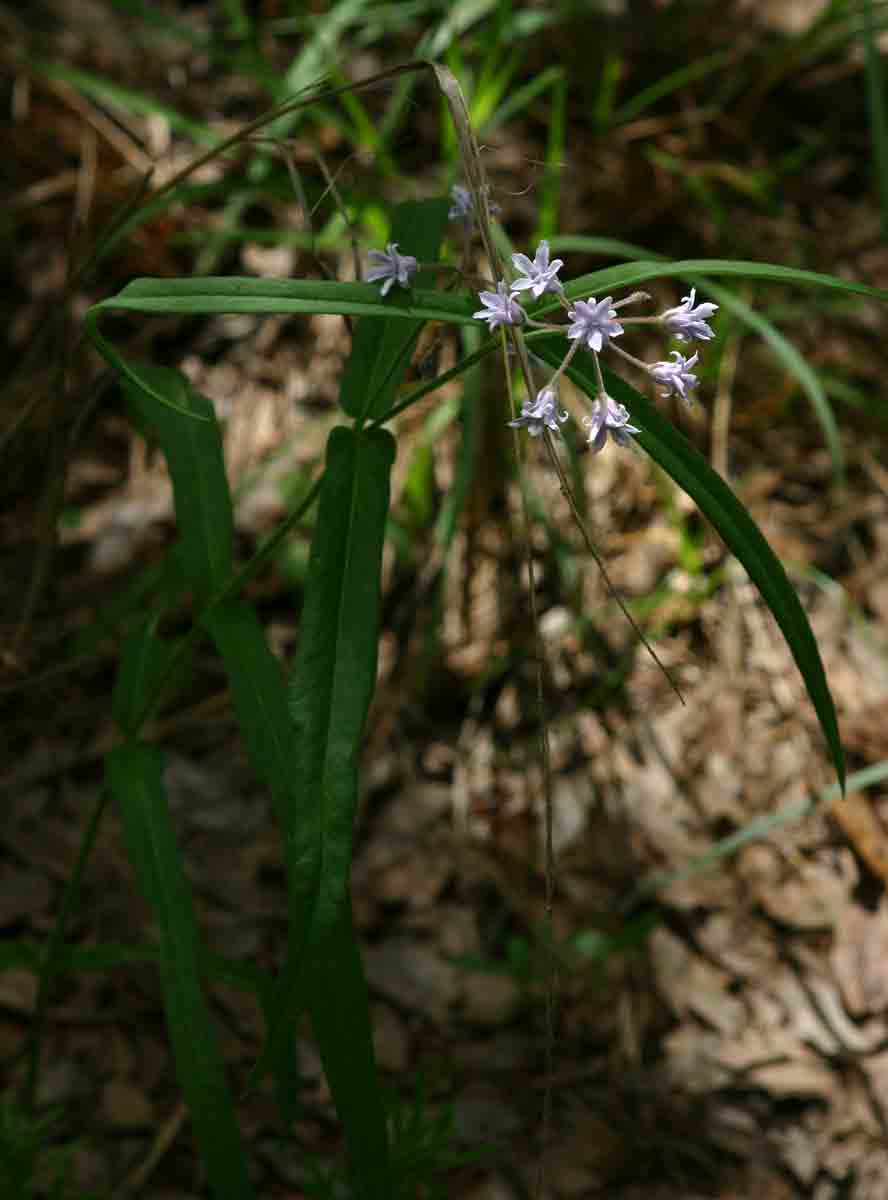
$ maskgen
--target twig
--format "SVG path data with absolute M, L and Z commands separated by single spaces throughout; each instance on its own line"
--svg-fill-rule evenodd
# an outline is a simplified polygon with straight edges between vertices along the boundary
M 158 1132 L 146 1156 L 115 1189 L 112 1193 L 111 1200 L 123 1200 L 140 1192 L 178 1136 L 188 1116 L 187 1106 L 180 1102 Z

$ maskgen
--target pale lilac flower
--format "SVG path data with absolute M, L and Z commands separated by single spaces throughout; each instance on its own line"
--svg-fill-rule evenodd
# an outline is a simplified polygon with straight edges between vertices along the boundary
M 475 312 L 472 317 L 489 322 L 490 331 L 494 330 L 500 325 L 517 325 L 521 324 L 525 316 L 522 308 L 511 295 L 505 282 L 501 280 L 497 285 L 497 292 L 486 291 L 479 293 L 479 298 L 485 307 Z
M 396 243 L 388 243 L 385 251 L 371 250 L 368 256 L 372 264 L 364 277 L 369 283 L 382 281 L 381 295 L 385 297 L 395 282 L 406 288 L 410 287 L 410 278 L 418 269 L 417 259 L 410 255 L 400 255 Z
M 665 327 L 681 342 L 687 342 L 694 339 L 708 341 L 714 337 L 713 331 L 706 322 L 718 310 L 718 305 L 708 302 L 695 306 L 695 289 L 691 289 L 690 295 L 683 298 L 681 305 L 668 310 L 662 314 L 661 320 Z
M 475 214 L 475 207 L 473 195 L 468 188 L 459 184 L 454 184 L 451 189 L 451 206 L 448 213 L 449 220 L 461 220 L 468 226 L 472 225 Z M 501 212 L 501 206 L 488 198 L 488 210 L 493 217 Z
M 605 446 L 609 432 L 617 445 L 626 446 L 630 444 L 630 434 L 641 432 L 638 428 L 629 423 L 630 416 L 625 406 L 615 401 L 608 394 L 604 394 L 593 402 L 591 417 L 583 417 L 583 424 L 589 428 L 588 442 L 593 453 L 597 453 Z
M 686 359 L 679 351 L 671 351 L 673 362 L 658 362 L 652 365 L 648 369 L 653 379 L 665 388 L 664 395 L 677 394 L 689 406 L 693 399 L 687 391 L 696 387 L 698 380 L 691 370 L 698 361 L 698 352 Z
M 449 220 L 463 220 L 470 224 L 473 216 L 473 202 L 471 192 L 461 184 L 454 184 L 451 189 L 451 206 L 448 213 Z
M 511 291 L 516 292 L 530 290 L 536 300 L 547 291 L 560 293 L 563 289 L 561 282 L 557 278 L 557 273 L 563 265 L 563 260 L 557 259 L 549 263 L 549 245 L 545 239 L 539 243 L 533 262 L 524 254 L 518 253 L 512 254 L 512 262 L 521 275 L 511 283 Z
M 595 352 L 601 351 L 611 339 L 623 333 L 623 327 L 616 319 L 616 311 L 612 306 L 612 297 L 608 296 L 598 303 L 591 297 L 587 302 L 577 301 L 567 314 L 573 323 L 568 327 L 567 338 L 572 339 L 581 339 Z
M 556 393 L 552 388 L 545 388 L 538 393 L 535 401 L 524 400 L 520 417 L 508 423 L 512 428 L 526 428 L 533 437 L 539 436 L 546 428 L 555 433 L 559 432 L 559 424 L 563 424 L 569 417 L 566 411 L 559 412 Z

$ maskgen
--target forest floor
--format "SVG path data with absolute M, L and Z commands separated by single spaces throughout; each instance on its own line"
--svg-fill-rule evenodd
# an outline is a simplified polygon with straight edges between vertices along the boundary
M 552 1062 L 547 1067 L 543 776 L 521 501 L 514 475 L 503 473 L 502 385 L 491 367 L 472 493 L 447 563 L 410 506 L 406 477 L 434 410 L 459 391 L 435 393 L 401 422 L 392 511 L 408 545 L 386 550 L 379 680 L 366 738 L 352 894 L 371 994 L 379 1068 L 395 1093 L 453 1110 L 453 1150 L 491 1147 L 479 1162 L 452 1168 L 443 1195 L 474 1200 L 519 1200 L 533 1193 L 545 1088 L 553 1095 L 546 1159 L 551 1196 L 657 1200 L 742 1197 L 882 1200 L 888 1167 L 888 794 L 861 786 L 839 800 L 818 723 L 791 655 L 758 593 L 693 507 L 639 451 L 580 457 L 588 519 L 609 570 L 682 690 L 682 703 L 611 602 L 543 455 L 528 453 L 523 480 L 545 514 L 531 532 L 542 641 L 554 800 L 556 1013 Z M 92 285 L 66 293 L 73 211 L 96 228 L 151 158 L 164 178 L 191 153 L 157 115 L 128 114 L 8 58 L 11 114 L 5 129 L 13 215 L 0 249 L 14 283 L 4 299 L 9 362 L 16 364 L 2 415 L 7 455 L 0 543 L 4 642 L 0 929 L 4 938 L 46 941 L 101 785 L 120 628 L 110 607 L 173 540 L 172 498 L 164 464 L 133 431 L 110 381 L 75 339 L 84 307 L 137 275 L 184 274 L 207 211 L 174 210 L 141 230 Z M 885 310 L 862 301 L 836 315 L 794 297 L 785 333 L 824 375 L 850 372 L 869 404 L 837 407 L 847 478 L 838 486 L 821 432 L 795 382 L 750 331 L 730 331 L 696 409 L 672 414 L 733 487 L 791 573 L 818 641 L 852 773 L 888 761 L 888 467 L 884 444 Z M 755 206 L 727 185 L 714 208 L 691 212 L 679 178 L 639 146 L 649 140 L 715 183 L 753 124 L 775 140 L 835 104 L 834 79 L 861 93 L 860 62 L 850 57 L 786 81 L 739 116 L 702 127 L 695 100 L 599 139 L 573 114 L 561 228 L 648 244 L 673 257 L 763 258 L 803 265 L 888 288 L 888 253 L 867 181 L 866 140 L 819 149 L 814 163 L 779 186 L 780 204 Z M 137 965 L 64 975 L 48 1007 L 38 1103 L 60 1113 L 74 1184 L 97 1194 L 165 1200 L 202 1194 L 171 1064 L 154 968 Z M 316 467 L 332 424 L 349 333 L 339 318 L 226 318 L 126 326 L 132 354 L 180 366 L 218 407 L 243 556 L 275 527 Z M 266 796 L 247 765 L 219 663 L 205 646 L 188 685 L 146 730 L 165 750 L 167 787 L 209 947 L 271 967 L 278 962 L 287 922 L 279 839 Z M 126 14 L 94 2 L 64 20 L 65 5 L 43 5 L 45 46 L 61 61 L 149 89 L 180 80 L 177 104 L 231 125 L 238 105 L 254 113 L 249 88 L 199 71 L 169 42 L 162 62 L 139 63 Z M 262 1197 L 303 1196 L 302 1152 L 336 1155 L 339 1135 L 309 1028 L 299 1040 L 302 1116 L 283 1136 L 271 1093 L 261 1089 L 241 1106 Z M 150 919 L 133 886 L 116 812 L 105 809 L 69 939 L 82 945 L 145 942 Z M 545 157 L 544 131 L 525 118 L 489 139 L 486 163 L 505 227 L 528 231 L 535 221 L 521 171 Z M 310 529 L 302 529 L 249 593 L 283 662 L 291 659 Z M 239 1080 L 254 1062 L 264 1028 L 255 998 L 218 983 L 210 988 L 226 1060 Z M 16 1083 L 37 997 L 35 973 L 17 966 L 0 972 L 0 1059 Z M 212 272 L 292 277 L 316 271 L 299 248 L 245 243 L 216 252 Z M 53 306 L 69 304 L 67 376 L 29 352 Z M 451 487 L 460 428 L 452 421 L 430 446 L 432 510 Z M 428 106 L 405 153 L 417 162 L 436 153 L 437 110 Z M 329 162 L 351 162 L 336 125 L 321 126 Z M 334 277 L 352 271 L 348 246 L 323 252 Z M 635 27 L 626 53 L 642 64 L 649 34 Z M 778 151 L 750 149 L 750 172 Z M 272 200 L 263 215 L 283 223 L 284 201 Z M 566 40 L 546 49 L 573 64 Z M 677 303 L 677 280 L 657 296 Z

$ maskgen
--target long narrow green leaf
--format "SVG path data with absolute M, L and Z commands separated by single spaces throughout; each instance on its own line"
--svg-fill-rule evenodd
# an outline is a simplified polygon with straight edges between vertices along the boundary
M 87 70 L 58 62 L 33 62 L 32 67 L 36 72 L 49 78 L 61 79 L 85 95 L 116 105 L 124 111 L 143 115 L 163 117 L 172 129 L 192 137 L 195 141 L 212 146 L 222 141 L 222 136 L 216 133 L 206 124 L 188 117 L 150 95 L 125 86 Z
M 605 381 L 611 395 L 629 409 L 633 423 L 642 429 L 635 439 L 666 472 L 689 494 L 745 568 L 776 619 L 797 664 L 818 717 L 840 784 L 844 790 L 845 766 L 835 709 L 814 635 L 795 592 L 781 564 L 750 515 L 725 482 L 654 405 L 613 372 L 605 369 Z M 567 371 L 571 377 L 591 398 L 598 394 L 598 383 L 591 354 L 578 352 Z M 534 341 L 533 351 L 555 366 L 563 361 L 563 341 L 553 337 Z
M 293 822 L 293 783 L 294 761 L 292 726 L 287 709 L 286 685 L 281 667 L 272 652 L 254 609 L 243 600 L 233 597 L 211 608 L 204 619 L 204 624 L 220 652 L 229 674 L 234 708 L 252 766 L 257 775 L 270 789 L 277 817 L 284 831 L 288 831 Z
M 382 322 L 378 320 L 360 320 L 354 330 L 351 353 L 343 371 L 340 393 L 340 402 L 345 412 L 354 417 L 375 418 L 390 408 L 404 376 L 412 352 L 424 324 L 424 320 L 392 317 Z M 420 262 L 436 260 L 447 221 L 448 201 L 441 199 L 400 204 L 393 212 L 390 241 L 398 245 L 400 253 L 414 255 Z M 433 272 L 419 270 L 413 281 L 417 288 L 431 287 L 434 282 Z
M 213 276 L 183 279 L 135 279 L 120 292 L 87 310 L 91 334 L 102 311 L 116 310 L 185 315 L 209 315 L 225 313 L 292 314 L 334 313 L 361 316 L 403 316 L 454 323 L 468 323 L 479 304 L 473 294 L 396 288 L 383 300 L 377 287 L 369 284 L 306 280 L 282 280 Z M 757 279 L 806 287 L 819 287 L 888 301 L 888 291 L 826 274 L 791 267 L 736 260 L 696 259 L 629 262 L 579 277 L 566 283 L 565 295 L 571 299 L 668 276 L 687 277 L 692 274 Z M 554 302 L 538 309 L 542 312 L 558 308 Z
M 344 898 L 351 863 L 352 829 L 357 793 L 357 759 L 366 716 L 375 685 L 379 615 L 381 553 L 389 501 L 389 474 L 394 457 L 394 440 L 386 431 L 376 430 L 360 436 L 339 426 L 330 435 L 326 468 L 310 562 L 297 651 L 290 682 L 290 712 L 295 725 L 300 757 L 298 776 L 304 802 L 318 812 L 311 854 L 320 854 L 322 883 L 317 921 L 332 925 Z
M 211 1019 L 201 991 L 198 936 L 189 886 L 183 869 L 163 789 L 161 755 L 155 747 L 129 741 L 113 750 L 106 759 L 108 784 L 121 809 L 128 852 L 140 886 L 155 914 L 160 934 L 160 970 L 168 1024 L 180 1084 L 190 1111 L 195 1135 L 212 1193 L 219 1200 L 249 1200 L 253 1194 L 233 1105 Z
M 704 58 L 700 58 L 663 77 L 640 91 L 612 114 L 612 121 L 614 125 L 627 123 L 640 115 L 643 111 L 667 96 L 715 72 L 720 72 L 731 56 L 732 51 L 719 51 Z
M 125 735 L 133 736 L 137 734 L 142 714 L 147 701 L 165 678 L 175 648 L 156 635 L 157 616 L 150 616 L 141 622 L 124 640 L 115 687 L 112 698 L 112 716 Z
M 288 710 L 286 684 L 280 667 L 272 652 L 253 608 L 239 598 L 232 598 L 209 610 L 204 622 L 221 655 L 229 675 L 233 705 L 253 769 L 270 790 L 274 811 L 283 834 L 288 896 L 288 961 L 299 962 L 304 958 L 319 887 L 318 873 L 307 867 L 301 855 L 299 832 L 303 821 L 312 819 L 299 808 L 302 800 L 297 783 L 297 747 Z M 293 1063 L 287 1030 L 268 1065 L 274 1072 L 278 1090 L 287 1105 L 285 1112 L 294 1115 L 288 1106 L 296 1100 L 286 1085 Z M 273 1004 L 268 1019 L 273 1020 Z
M 631 262 L 600 270 L 572 280 L 565 286 L 565 296 L 571 300 L 611 289 L 626 287 L 652 279 L 670 276 L 689 277 L 694 274 L 707 277 L 731 277 L 755 279 L 805 287 L 815 287 L 868 296 L 884 302 L 888 301 L 888 291 L 845 280 L 832 275 L 779 265 L 738 260 L 693 259 Z M 546 309 L 554 309 L 555 305 L 547 305 Z
M 321 1052 L 325 1071 L 346 1135 L 356 1195 L 367 1200 L 391 1200 L 392 1194 L 386 1117 L 376 1070 L 368 996 L 364 973 L 349 907 L 341 909 L 337 927 L 327 930 L 310 946 L 305 981 L 306 998 L 311 1014 L 314 1033 Z
M 317 879 L 299 869 L 294 828 L 299 816 L 294 804 L 295 748 L 283 676 L 253 609 L 239 597 L 232 596 L 208 607 L 202 622 L 222 655 L 230 681 L 234 708 L 251 763 L 258 777 L 268 786 L 284 839 L 290 919 L 288 957 L 297 960 L 303 956 L 317 893 Z M 219 431 L 210 402 L 183 385 L 177 372 L 143 368 L 154 389 L 206 419 L 198 423 L 146 397 L 140 389 L 131 389 L 136 410 L 156 429 L 171 472 L 176 513 L 182 537 L 182 556 L 188 581 L 202 603 L 221 593 L 232 578 L 232 511 Z M 291 1092 L 293 1055 L 283 1044 L 272 1062 L 279 1094 L 284 1098 Z M 136 723 L 145 711 L 144 697 L 130 706 Z
M 328 64 L 336 58 L 339 42 L 349 25 L 360 22 L 369 0 L 340 0 L 340 2 L 321 10 L 313 22 L 313 29 L 299 40 L 300 49 L 281 80 L 280 91 L 276 98 L 281 101 L 291 95 L 297 94 L 317 83 L 318 79 L 322 77 Z
M 301 807 L 293 837 L 304 893 L 318 888 L 307 951 L 289 959 L 278 982 L 267 1047 L 253 1075 L 254 1080 L 279 1053 L 297 1001 L 310 1003 L 318 1032 L 319 1047 L 343 1121 L 354 1169 L 367 1197 L 389 1197 L 381 1182 L 388 1176 L 388 1150 L 384 1124 L 373 1107 L 355 1106 L 353 1087 L 375 1094 L 375 1070 L 366 1050 L 366 996 L 355 986 L 340 996 L 336 1016 L 320 1012 L 322 980 L 355 977 L 347 942 L 351 934 L 349 883 L 357 792 L 357 761 L 368 709 L 375 685 L 379 620 L 381 554 L 389 502 L 389 475 L 395 452 L 392 436 L 379 428 L 360 434 L 340 426 L 331 432 L 315 534 L 312 544 L 297 653 L 290 682 L 290 711 L 294 722 L 297 751 L 296 785 Z M 351 1057 L 360 1079 L 344 1081 L 341 1063 Z M 303 912 L 291 914 L 291 920 L 302 921 Z M 313 982 L 315 971 L 322 971 L 321 981 Z
M 101 311 L 121 310 L 160 314 L 191 315 L 209 315 L 230 313 L 271 314 L 310 314 L 322 313 L 377 317 L 400 316 L 457 323 L 471 321 L 478 304 L 474 296 L 413 288 L 409 289 L 395 288 L 383 299 L 378 285 L 359 282 L 340 283 L 323 280 L 285 280 L 206 276 L 192 279 L 135 279 L 115 296 L 101 302 L 88 310 L 91 332 Z
M 226 584 L 232 573 L 233 518 L 230 494 L 225 473 L 221 436 L 212 403 L 196 391 L 182 373 L 168 368 L 141 365 L 140 372 L 155 393 L 166 398 L 166 403 L 155 404 L 142 388 L 125 381 L 124 390 L 136 413 L 155 430 L 164 453 L 173 485 L 175 507 L 181 538 L 183 564 L 189 584 L 201 602 L 205 602 Z M 200 420 L 182 419 L 184 415 L 197 416 Z

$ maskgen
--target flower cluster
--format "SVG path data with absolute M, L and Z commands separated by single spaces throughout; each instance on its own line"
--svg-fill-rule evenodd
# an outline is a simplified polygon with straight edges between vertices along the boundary
M 598 300 L 594 297 L 569 303 L 558 275 L 563 263 L 560 259 L 550 260 L 550 247 L 544 239 L 539 245 L 533 261 L 524 254 L 514 253 L 511 261 L 518 274 L 512 281 L 498 280 L 495 291 L 480 292 L 483 308 L 472 315 L 488 324 L 491 331 L 504 326 L 523 326 L 564 333 L 571 345 L 562 363 L 532 401 L 524 401 L 520 416 L 509 425 L 526 429 L 534 437 L 547 430 L 556 433 L 569 414 L 558 410 L 556 386 L 580 346 L 592 351 L 600 387 L 583 422 L 588 429 L 588 442 L 593 454 L 602 450 L 609 436 L 622 447 L 640 430 L 630 423 L 630 412 L 606 392 L 597 356 L 609 349 L 645 373 L 663 389 L 662 395 L 676 395 L 689 405 L 694 401 L 690 393 L 699 382 L 693 370 L 699 359 L 698 352 L 687 357 L 677 350 L 671 352 L 670 361 L 643 363 L 616 343 L 629 324 L 656 323 L 680 342 L 707 341 L 715 336 L 708 322 L 719 307 L 711 302 L 697 304 L 695 288 L 678 305 L 654 317 L 618 317 L 618 309 L 649 298 L 643 291 L 616 302 L 610 295 Z M 567 316 L 567 326 L 533 319 L 517 301 L 528 294 L 535 300 L 547 293 L 554 294 Z
M 494 289 L 479 292 L 482 308 L 473 313 L 474 318 L 487 323 L 489 331 L 521 326 L 565 334 L 570 346 L 561 364 L 532 400 L 524 400 L 520 415 L 508 424 L 537 436 L 545 432 L 557 433 L 569 415 L 558 407 L 558 383 L 577 351 L 583 346 L 592 353 L 599 386 L 583 424 L 588 428 L 588 442 L 593 454 L 601 451 L 610 436 L 617 445 L 625 446 L 640 429 L 630 423 L 630 412 L 606 392 L 598 355 L 609 349 L 646 375 L 661 388 L 664 396 L 674 395 L 690 406 L 698 380 L 693 371 L 700 353 L 688 355 L 673 349 L 668 360 L 646 363 L 629 353 L 617 342 L 629 324 L 655 323 L 681 343 L 710 341 L 715 335 L 708 322 L 719 306 L 709 302 L 697 303 L 695 288 L 676 306 L 650 317 L 625 317 L 618 310 L 651 297 L 641 291 L 615 302 L 613 296 L 568 302 L 558 275 L 564 264 L 561 259 L 551 259 L 548 241 L 540 241 L 533 259 L 519 252 L 512 255 L 515 278 L 498 280 Z M 416 257 L 399 252 L 397 243 L 388 243 L 385 251 L 371 250 L 367 281 L 381 283 L 381 295 L 386 296 L 395 283 L 408 289 L 418 268 Z M 470 229 L 476 216 L 472 193 L 460 184 L 452 187 L 449 217 Z M 566 314 L 567 324 L 538 320 L 522 307 L 521 299 L 538 300 L 551 293 Z M 491 212 L 499 210 L 488 201 Z

